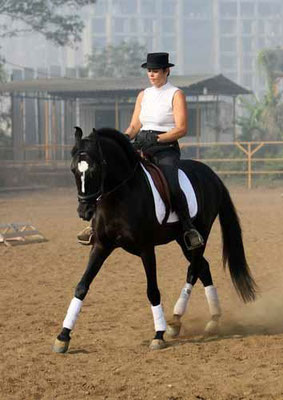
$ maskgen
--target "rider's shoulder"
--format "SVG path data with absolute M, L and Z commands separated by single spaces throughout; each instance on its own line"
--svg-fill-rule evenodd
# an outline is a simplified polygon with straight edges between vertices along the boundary
M 140 102 L 143 98 L 144 94 L 144 90 L 143 90 L 141 91 L 140 91 L 137 97 L 137 101 L 139 101 Z

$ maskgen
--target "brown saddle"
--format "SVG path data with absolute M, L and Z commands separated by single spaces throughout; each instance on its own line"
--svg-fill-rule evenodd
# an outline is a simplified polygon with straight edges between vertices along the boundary
M 142 158 L 142 164 L 149 173 L 150 174 L 152 179 L 165 205 L 165 216 L 161 224 L 165 224 L 167 221 L 170 213 L 171 207 L 171 203 L 169 187 L 166 179 L 164 175 L 160 169 L 154 164 L 146 159 Z

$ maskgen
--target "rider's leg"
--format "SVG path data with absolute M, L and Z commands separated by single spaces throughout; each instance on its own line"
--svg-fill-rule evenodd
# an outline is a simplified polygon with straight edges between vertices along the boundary
M 180 186 L 178 176 L 178 172 L 179 154 L 172 149 L 172 151 L 166 151 L 157 153 L 154 157 L 154 162 L 159 166 L 168 182 L 171 198 L 172 205 L 178 216 L 182 225 L 184 241 L 186 245 L 186 247 L 190 250 L 197 248 L 203 245 L 203 238 L 195 228 L 191 220 L 191 219 L 186 198 Z

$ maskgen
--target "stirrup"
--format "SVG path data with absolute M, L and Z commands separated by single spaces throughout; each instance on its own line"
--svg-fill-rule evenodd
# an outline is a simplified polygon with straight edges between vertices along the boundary
M 79 239 L 78 237 L 78 242 L 83 245 L 88 246 L 93 244 L 94 240 L 94 236 L 92 233 L 87 240 Z
M 94 234 L 91 227 L 85 227 L 77 236 L 78 242 L 83 245 L 92 245 L 94 241 Z
M 188 251 L 194 250 L 203 246 L 204 245 L 204 241 L 202 237 L 198 231 L 196 229 L 192 228 L 188 231 L 184 232 L 183 237 L 184 243 Z M 194 236 L 193 239 L 189 236 L 192 232 Z

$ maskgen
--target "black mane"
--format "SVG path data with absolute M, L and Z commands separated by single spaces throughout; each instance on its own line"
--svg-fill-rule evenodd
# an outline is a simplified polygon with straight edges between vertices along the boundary
M 96 131 L 97 134 L 99 138 L 104 137 L 102 138 L 107 138 L 111 140 L 113 140 L 121 146 L 127 155 L 130 160 L 131 161 L 135 163 L 141 159 L 138 153 L 134 149 L 132 145 L 129 141 L 125 136 L 125 135 L 118 131 L 118 130 L 110 128 L 101 128 Z
M 94 134 L 100 139 L 104 138 L 112 140 L 119 144 L 122 147 L 130 161 L 135 164 L 136 162 L 141 160 L 140 155 L 135 150 L 127 138 L 122 133 L 115 129 L 109 128 L 102 128 L 95 131 L 95 133 L 90 133 L 89 135 L 82 138 L 80 148 L 78 148 L 76 144 L 71 151 L 72 158 L 80 150 L 85 150 L 91 153 L 92 145 L 95 139 Z

